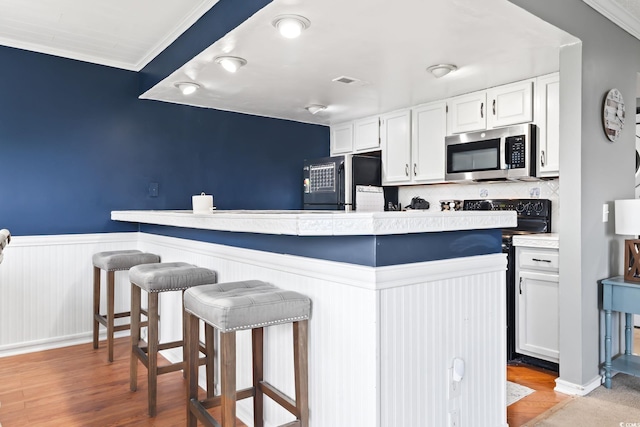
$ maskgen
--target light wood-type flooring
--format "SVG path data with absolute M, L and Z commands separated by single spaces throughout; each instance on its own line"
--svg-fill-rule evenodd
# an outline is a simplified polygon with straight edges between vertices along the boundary
M 129 338 L 120 338 L 116 340 L 113 363 L 107 363 L 104 341 L 99 350 L 93 350 L 91 343 L 23 355 L 0 358 L 0 427 L 75 426 L 89 427 L 122 426 L 185 426 L 184 400 L 186 391 L 181 372 L 175 372 L 158 376 L 158 415 L 154 418 L 147 417 L 146 368 L 139 367 L 138 392 L 129 391 Z M 524 365 L 507 367 L 507 379 L 531 388 L 537 391 L 507 407 L 507 420 L 510 427 L 523 426 L 552 407 L 571 397 L 554 391 L 556 373 Z M 636 351 L 640 350 L 640 329 L 635 329 Z M 219 411 L 215 408 L 211 413 L 219 420 Z M 244 423 L 238 422 L 238 427 L 246 427 Z
M 147 414 L 147 403 L 146 368 L 139 364 L 138 391 L 132 393 L 129 389 L 129 338 L 116 339 L 113 363 L 107 363 L 105 341 L 100 342 L 100 350 L 94 350 L 91 343 L 23 355 L 0 358 L 0 427 L 50 426 L 79 427 L 133 426 L 184 427 L 186 418 L 185 406 L 186 384 L 180 371 L 158 376 L 157 417 L 149 418 Z M 219 420 L 219 409 L 213 409 L 212 414 Z M 239 421 L 238 426 L 246 426 Z

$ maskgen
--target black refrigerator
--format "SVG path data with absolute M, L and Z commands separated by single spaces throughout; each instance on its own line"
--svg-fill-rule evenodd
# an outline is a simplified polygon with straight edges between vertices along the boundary
M 381 160 L 379 154 L 353 155 L 319 158 L 304 161 L 303 174 L 303 210 L 357 210 L 355 199 L 357 185 L 381 187 Z M 397 205 L 397 187 L 384 188 L 385 198 L 385 210 L 388 202 Z

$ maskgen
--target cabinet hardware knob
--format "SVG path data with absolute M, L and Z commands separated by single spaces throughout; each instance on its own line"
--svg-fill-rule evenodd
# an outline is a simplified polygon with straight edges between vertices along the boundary
M 546 164 L 546 157 L 545 150 L 542 150 L 541 153 L 541 166 L 543 166 L 543 168 Z
M 414 176 L 417 176 L 417 170 L 416 172 L 417 166 L 417 165 L 415 162 L 414 165 L 413 170 Z
M 409 176 L 409 166 L 407 163 L 405 166 L 405 175 L 408 176 Z
M 494 117 L 496 114 L 496 101 L 494 98 L 492 104 L 493 113 Z
M 533 261 L 542 262 L 550 263 L 553 261 L 545 259 L 532 258 Z
M 483 110 L 484 106 L 484 103 L 481 103 L 480 108 L 480 117 L 483 118 L 484 118 L 484 114 Z
M 519 294 L 522 294 L 522 277 L 520 277 L 519 282 Z

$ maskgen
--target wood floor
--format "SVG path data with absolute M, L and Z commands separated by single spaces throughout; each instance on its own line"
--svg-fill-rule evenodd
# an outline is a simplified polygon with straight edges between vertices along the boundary
M 507 420 L 509 427 L 518 427 L 525 426 L 527 423 L 556 405 L 572 398 L 568 395 L 555 392 L 554 388 L 556 385 L 555 380 L 558 374 L 546 370 L 525 365 L 509 365 L 507 368 L 507 379 L 511 381 L 535 390 L 535 392 L 521 399 L 507 407 Z
M 0 358 L 0 427 L 71 426 L 93 427 L 120 426 L 152 426 L 165 427 L 185 425 L 185 408 L 186 382 L 179 371 L 158 376 L 158 414 L 154 419 L 147 416 L 147 400 L 146 369 L 140 364 L 137 393 L 129 391 L 129 338 L 116 339 L 113 364 L 108 363 L 103 341 L 99 350 L 94 350 L 92 344 L 88 344 L 4 358 Z M 212 409 L 212 414 L 219 420 L 219 411 Z M 239 421 L 238 426 L 247 426 Z
M 158 415 L 154 418 L 147 417 L 146 369 L 139 367 L 138 392 L 129 391 L 129 338 L 116 339 L 113 364 L 108 363 L 103 341 L 99 350 L 95 351 L 90 343 L 76 346 L 10 357 L 0 358 L 0 427 L 27 426 L 103 427 L 108 426 L 156 426 L 160 427 L 185 426 L 184 400 L 186 391 L 186 384 L 180 371 L 158 376 Z M 557 374 L 537 368 L 522 365 L 507 367 L 507 379 L 537 391 L 507 407 L 507 420 L 510 427 L 521 427 L 552 407 L 571 398 L 554 390 Z M 635 352 L 640 351 L 640 329 L 635 329 Z M 211 413 L 219 420 L 219 412 L 215 408 Z M 242 422 L 238 421 L 238 427 L 247 427 Z

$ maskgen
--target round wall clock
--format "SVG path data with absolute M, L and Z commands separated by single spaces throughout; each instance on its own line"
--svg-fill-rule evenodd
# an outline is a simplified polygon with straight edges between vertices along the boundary
M 621 131 L 624 126 L 625 116 L 625 107 L 623 98 L 619 90 L 614 88 L 609 91 L 605 97 L 603 109 L 603 122 L 605 134 L 611 142 L 615 142 L 618 138 Z

